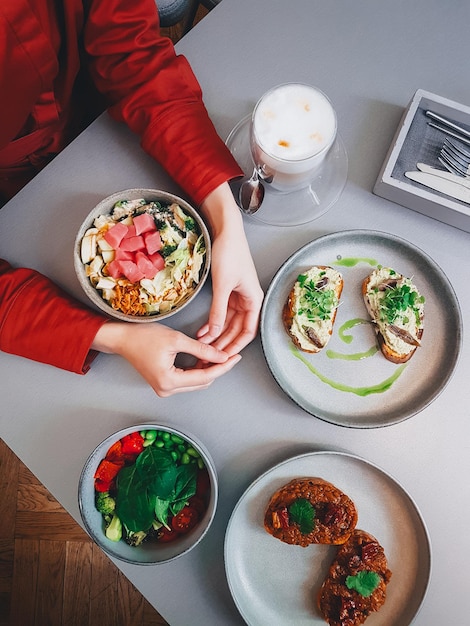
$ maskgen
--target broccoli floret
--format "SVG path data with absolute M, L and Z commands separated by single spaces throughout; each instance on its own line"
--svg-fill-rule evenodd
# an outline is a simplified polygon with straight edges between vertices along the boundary
M 107 492 L 99 492 L 96 494 L 95 503 L 96 509 L 101 513 L 106 516 L 111 515 L 114 513 L 116 505 L 115 499 Z
M 190 216 L 186 216 L 184 221 L 186 230 L 189 231 L 196 231 L 196 223 L 194 219 Z
M 171 244 L 167 244 L 162 247 L 159 252 L 165 258 L 170 255 L 177 249 L 177 245 Z
M 106 527 L 105 534 L 108 539 L 115 542 L 119 541 L 122 537 L 122 524 L 120 520 L 116 514 L 114 514 L 108 526 Z
M 147 531 L 128 531 L 125 538 L 126 543 L 131 546 L 136 547 L 140 545 L 147 539 L 148 535 Z

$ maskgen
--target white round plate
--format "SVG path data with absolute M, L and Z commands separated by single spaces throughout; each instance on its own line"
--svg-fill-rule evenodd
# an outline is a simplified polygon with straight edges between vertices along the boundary
M 265 184 L 265 196 L 262 204 L 256 213 L 248 216 L 253 219 L 270 225 L 287 226 L 294 226 L 304 224 L 316 219 L 327 212 L 338 199 L 341 194 L 347 179 L 348 163 L 347 153 L 341 137 L 337 134 L 336 140 L 324 160 L 311 182 L 311 190 L 304 189 L 287 193 L 282 193 L 271 188 L 269 184 Z M 248 115 L 237 124 L 228 136 L 226 144 L 246 176 L 251 176 L 253 171 L 253 161 L 251 156 L 249 134 L 251 115 Z M 234 192 L 237 197 L 239 187 L 236 182 L 232 184 Z
M 431 570 L 431 550 L 427 529 L 415 504 L 402 486 L 378 467 L 356 456 L 334 452 L 315 452 L 294 457 L 275 466 L 253 482 L 236 505 L 229 522 L 225 540 L 225 566 L 229 587 L 240 614 L 249 626 L 284 626 L 289 623 L 298 626 L 326 626 L 317 608 L 316 597 L 338 549 L 333 546 L 312 545 L 305 548 L 286 544 L 268 534 L 263 525 L 265 511 L 273 493 L 294 478 L 309 476 L 322 478 L 334 484 L 353 500 L 358 512 L 358 528 L 372 534 L 384 548 L 392 575 L 385 603 L 378 612 L 370 615 L 367 620 L 367 626 L 408 626 L 416 615 L 425 597 Z
M 462 324 L 460 308 L 453 289 L 444 273 L 430 257 L 409 242 L 389 234 L 364 229 L 330 234 L 314 240 L 293 254 L 279 269 L 268 288 L 261 315 L 261 341 L 267 363 L 275 379 L 288 396 L 308 413 L 337 425 L 361 428 L 372 428 L 395 424 L 418 413 L 431 403 L 445 388 L 457 364 L 462 342 Z M 387 266 L 412 279 L 425 300 L 424 334 L 420 346 L 405 366 L 388 362 L 376 347 L 376 337 L 362 298 L 361 283 L 378 265 Z M 309 354 L 295 348 L 283 325 L 282 310 L 297 276 L 313 265 L 331 265 L 343 274 L 344 286 L 331 339 L 321 353 Z M 353 319 L 363 321 L 346 330 Z

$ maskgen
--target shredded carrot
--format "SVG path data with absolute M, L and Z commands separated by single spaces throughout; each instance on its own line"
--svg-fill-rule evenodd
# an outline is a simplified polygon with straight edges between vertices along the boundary
M 111 304 L 114 309 L 119 310 L 126 314 L 133 315 L 146 315 L 147 313 L 146 307 L 141 303 L 140 296 L 140 292 L 138 288 L 132 284 L 128 285 L 118 285 L 114 288 L 115 296 L 111 299 Z

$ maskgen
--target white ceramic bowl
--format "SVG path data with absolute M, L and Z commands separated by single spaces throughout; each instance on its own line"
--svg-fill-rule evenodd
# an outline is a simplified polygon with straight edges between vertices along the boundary
M 81 286 L 92 302 L 102 311 L 112 317 L 120 320 L 141 323 L 160 321 L 176 313 L 186 307 L 195 298 L 202 288 L 209 274 L 211 258 L 211 244 L 209 232 L 204 222 L 199 214 L 191 205 L 181 198 L 168 192 L 152 189 L 128 189 L 113 194 L 105 198 L 95 206 L 82 223 L 76 237 L 74 249 L 74 263 L 75 271 Z M 177 203 L 182 209 L 194 219 L 200 232 L 204 238 L 206 252 L 198 283 L 189 297 L 169 311 L 165 312 L 146 315 L 131 315 L 115 309 L 103 298 L 101 294 L 92 284 L 86 273 L 86 269 L 81 257 L 81 242 L 86 231 L 93 226 L 94 219 L 99 216 L 109 214 L 118 200 L 133 200 L 143 198 L 148 201 L 157 201 L 167 204 Z
M 200 542 L 208 531 L 215 515 L 218 498 L 218 480 L 214 464 L 206 448 L 196 439 L 191 435 L 168 426 L 159 424 L 138 424 L 123 429 L 109 436 L 97 446 L 86 461 L 79 480 L 78 497 L 79 510 L 86 530 L 92 539 L 107 553 L 111 556 L 126 562 L 138 565 L 152 565 L 168 562 L 188 552 Z M 195 527 L 186 534 L 182 534 L 176 539 L 167 543 L 149 540 L 136 547 L 130 546 L 122 539 L 116 542 L 110 540 L 105 536 L 103 516 L 95 507 L 95 499 L 94 476 L 99 464 L 111 446 L 126 435 L 144 430 L 153 430 L 164 431 L 178 436 L 188 442 L 200 455 L 208 472 L 210 481 L 210 495 L 206 511 Z

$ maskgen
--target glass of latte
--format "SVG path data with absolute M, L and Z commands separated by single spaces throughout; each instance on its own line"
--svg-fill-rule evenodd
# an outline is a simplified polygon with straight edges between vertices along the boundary
M 261 97 L 253 110 L 250 127 L 251 154 L 258 173 L 275 190 L 286 193 L 309 187 L 335 140 L 337 131 L 337 120 L 335 111 L 326 95 L 317 88 L 301 83 L 286 83 L 272 88 Z

